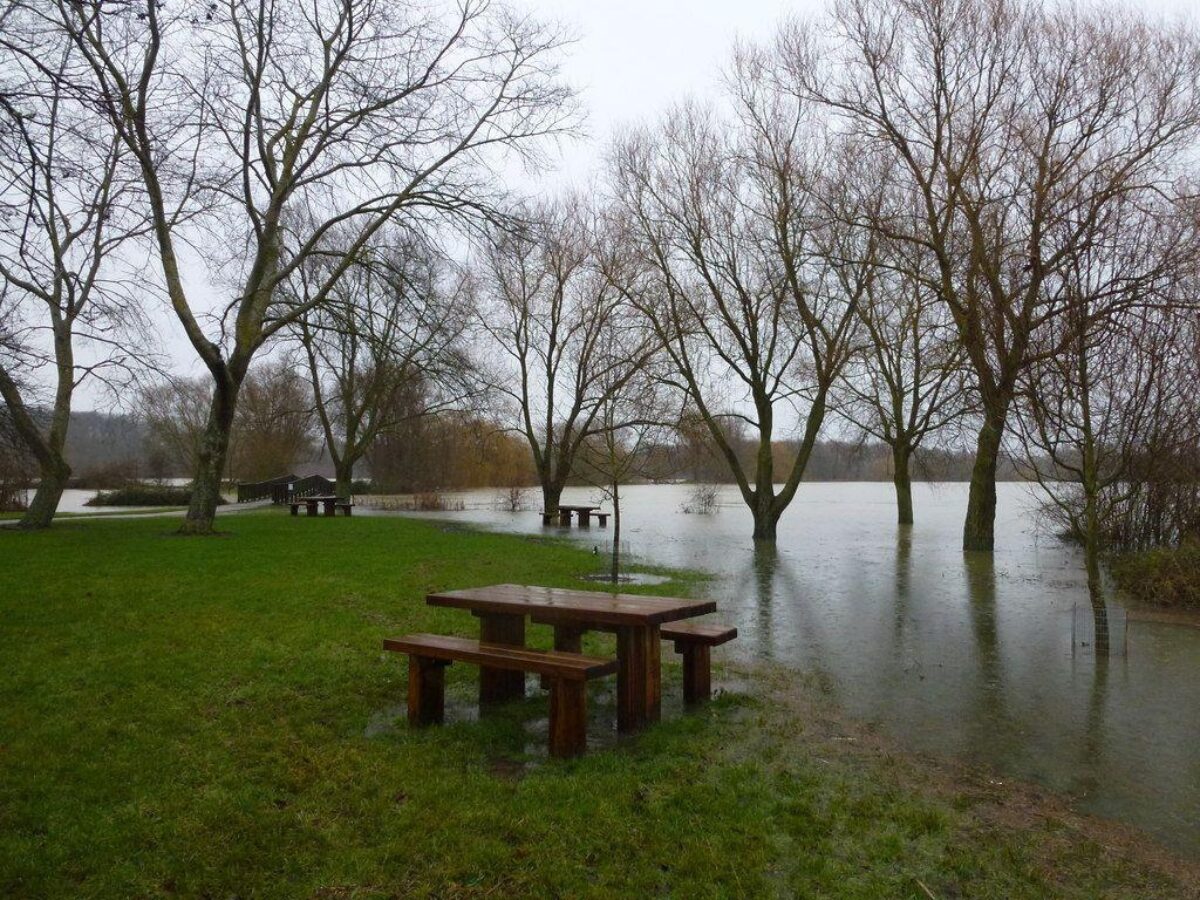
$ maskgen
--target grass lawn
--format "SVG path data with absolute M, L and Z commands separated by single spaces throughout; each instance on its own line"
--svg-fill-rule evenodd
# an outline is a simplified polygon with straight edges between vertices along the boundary
M 844 723 L 808 679 L 776 670 L 724 671 L 725 683 L 738 685 L 702 712 L 684 714 L 678 707 L 679 672 L 668 671 L 664 723 L 631 740 L 612 738 L 611 684 L 597 686 L 592 705 L 593 749 L 579 761 L 545 759 L 545 697 L 537 693 L 481 722 L 474 719 L 475 668 L 450 667 L 447 726 L 411 732 L 403 723 L 404 659 L 380 650 L 382 637 L 410 630 L 473 634 L 470 616 L 423 605 L 427 590 L 507 581 L 572 586 L 596 561 L 575 547 L 394 518 L 293 518 L 272 513 L 245 513 L 223 519 L 224 536 L 178 538 L 175 519 L 68 521 L 40 534 L 0 530 L 0 895 L 17 896 L 631 896 L 815 895 L 865 897 L 1190 896 L 1197 886 L 1189 866 L 1050 804 L 1025 815 L 1028 795 L 998 797 L 985 780 L 952 778 Z M 584 650 L 612 653 L 611 638 L 589 637 Z M 679 593 L 695 588 L 686 579 L 648 592 Z M 548 630 L 533 628 L 532 642 L 548 646 Z

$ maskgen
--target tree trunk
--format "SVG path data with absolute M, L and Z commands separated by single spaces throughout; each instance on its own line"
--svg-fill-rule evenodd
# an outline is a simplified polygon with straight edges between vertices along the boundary
M 203 535 L 213 534 L 216 509 L 221 500 L 220 492 L 229 445 L 239 385 L 230 380 L 223 384 L 217 383 L 212 398 L 209 416 L 197 458 L 197 465 L 189 508 L 180 532 L 184 534 Z
M 754 522 L 753 540 L 757 542 L 775 542 L 777 535 L 777 525 L 779 514 L 774 507 L 774 495 L 760 489 L 756 492 L 755 502 L 751 508 Z
M 963 551 L 994 551 L 994 529 L 996 509 L 996 476 L 1004 425 L 1004 416 L 987 416 L 978 434 L 976 455 L 970 485 L 968 504 L 963 533 Z
M 898 443 L 893 446 L 893 480 L 896 493 L 898 517 L 898 523 L 902 525 L 911 525 L 914 521 L 911 478 L 910 473 L 910 450 L 902 444 Z
M 335 465 L 335 493 L 338 498 L 345 500 L 350 500 L 352 493 L 352 489 L 354 462 L 344 458 Z
M 544 480 L 542 484 L 543 500 L 543 510 L 546 515 L 557 515 L 562 491 L 562 486 L 548 483 Z
M 19 522 L 19 527 L 27 529 L 39 529 L 48 528 L 51 524 L 71 471 L 70 467 L 60 455 L 56 454 L 54 464 L 41 464 L 40 469 L 40 479 L 31 504 Z
M 614 482 L 612 486 L 613 515 L 614 521 L 611 579 L 614 584 L 619 583 L 620 565 L 620 542 L 621 520 L 619 483 Z
M 1101 552 L 1100 531 L 1094 490 L 1085 487 L 1086 493 L 1084 520 L 1084 540 L 1085 562 L 1089 598 L 1093 613 L 1095 649 L 1098 655 L 1108 656 L 1110 649 L 1110 641 L 1107 610 L 1103 594 L 1100 556 Z

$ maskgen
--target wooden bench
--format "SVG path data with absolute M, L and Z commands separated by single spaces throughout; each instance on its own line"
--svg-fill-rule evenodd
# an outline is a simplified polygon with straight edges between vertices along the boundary
M 674 641 L 674 650 L 683 656 L 684 700 L 690 704 L 708 700 L 711 695 L 711 648 L 737 638 L 737 628 L 709 623 L 685 622 L 674 622 L 661 626 L 660 633 L 662 639 Z
M 342 511 L 344 515 L 348 517 L 351 516 L 354 503 L 351 501 L 338 501 L 336 504 L 336 508 Z
M 534 673 L 548 678 L 550 683 L 549 752 L 552 757 L 570 757 L 583 753 L 586 748 L 586 681 L 617 672 L 617 660 L 556 651 L 542 651 L 502 644 L 486 643 L 466 638 L 425 634 L 413 634 L 398 638 L 384 639 L 384 649 L 409 654 L 408 721 L 413 726 L 442 723 L 444 716 L 444 667 L 456 661 L 471 663 L 495 669 Z

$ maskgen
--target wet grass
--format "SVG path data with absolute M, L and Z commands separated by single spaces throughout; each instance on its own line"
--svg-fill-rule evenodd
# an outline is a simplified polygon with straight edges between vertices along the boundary
M 223 521 L 227 534 L 209 539 L 177 537 L 173 519 L 70 521 L 42 533 L 0 533 L 0 896 L 80 896 L 751 895 L 1042 897 L 1186 895 L 1190 886 L 1050 815 L 1013 823 L 981 812 L 990 805 L 966 789 L 946 788 L 888 749 L 843 753 L 843 727 L 824 713 L 820 691 L 790 673 L 752 673 L 706 710 L 684 715 L 673 701 L 663 723 L 631 741 L 611 738 L 611 707 L 597 702 L 592 725 L 606 746 L 575 762 L 544 760 L 545 698 L 536 695 L 480 722 L 471 715 L 475 669 L 457 665 L 449 670 L 451 725 L 413 732 L 403 725 L 404 661 L 379 649 L 383 636 L 410 630 L 472 634 L 473 619 L 422 603 L 428 590 L 507 581 L 574 586 L 595 560 L 575 547 L 391 518 L 311 519 L 247 512 Z M 638 591 L 675 594 L 693 589 L 687 579 Z M 611 639 L 589 636 L 585 650 L 611 653 Z M 670 670 L 665 691 L 678 696 L 678 672 Z M 549 633 L 534 627 L 531 641 L 545 647 Z

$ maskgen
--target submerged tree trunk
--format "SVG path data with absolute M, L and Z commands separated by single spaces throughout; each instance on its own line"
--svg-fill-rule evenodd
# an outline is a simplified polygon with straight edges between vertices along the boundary
M 215 387 L 208 420 L 197 457 L 197 465 L 189 508 L 180 532 L 184 534 L 205 535 L 213 533 L 216 509 L 221 500 L 221 488 L 229 446 L 239 385 L 230 379 L 223 384 L 219 382 Z
M 777 535 L 777 523 L 780 517 L 780 512 L 775 506 L 773 493 L 759 489 L 755 495 L 755 501 L 751 508 L 754 522 L 753 535 L 753 540 L 757 542 L 775 542 Z
M 996 509 L 996 479 L 1005 417 L 988 416 L 978 434 L 976 455 L 970 485 L 967 510 L 963 532 L 963 550 L 992 552 L 994 548 L 994 528 Z
M 1095 647 L 1097 655 L 1108 656 L 1110 649 L 1110 640 L 1108 619 L 1102 584 L 1100 524 L 1097 512 L 1095 490 L 1091 485 L 1085 485 L 1084 538 L 1085 565 L 1089 598 L 1093 614 Z M 1092 454 L 1086 453 L 1085 469 L 1090 469 Z
M 897 504 L 898 523 L 902 525 L 911 525 L 914 521 L 910 467 L 910 452 L 908 448 L 898 442 L 893 448 L 893 480 L 896 494 Z
M 621 517 L 619 487 L 619 482 L 614 481 L 612 485 L 613 516 L 614 520 L 613 541 L 611 568 L 611 580 L 614 584 L 619 582 L 620 572 L 620 543 Z
M 543 502 L 543 510 L 546 515 L 557 515 L 562 491 L 562 485 L 556 484 L 543 480 L 542 484 Z

